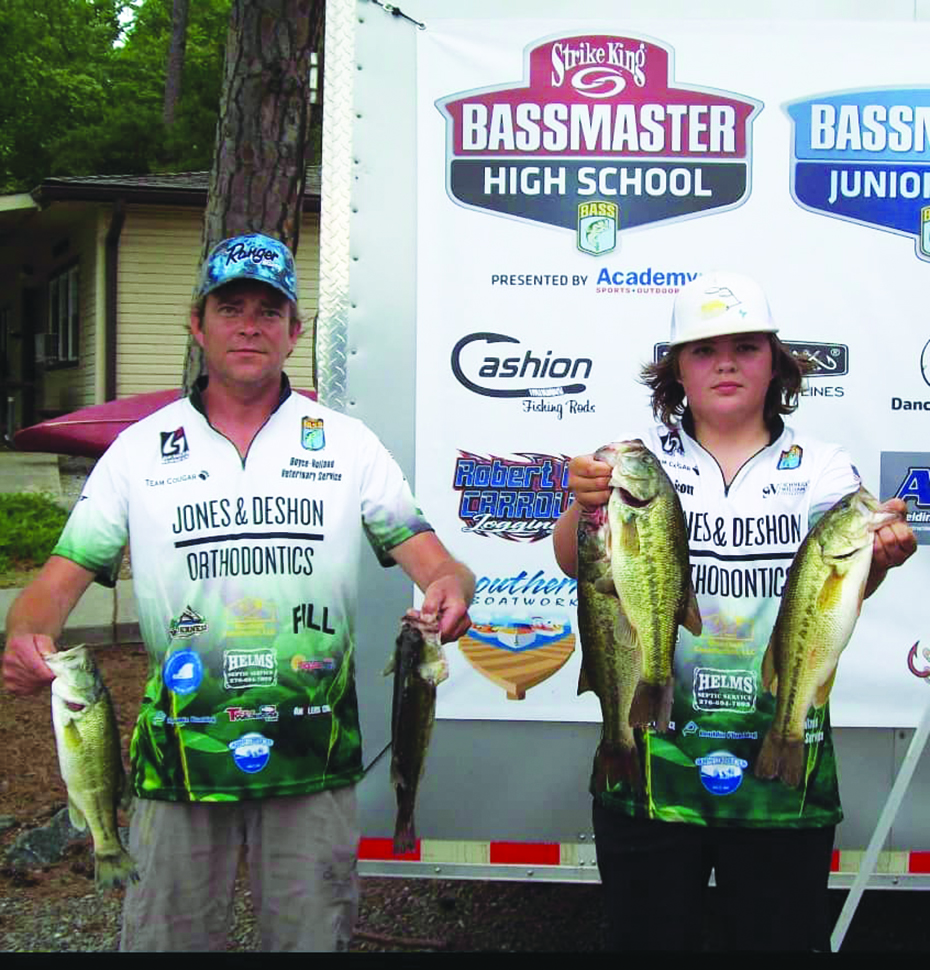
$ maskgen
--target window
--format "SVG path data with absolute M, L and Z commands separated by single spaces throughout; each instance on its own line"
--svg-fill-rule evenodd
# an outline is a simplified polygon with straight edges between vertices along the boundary
M 45 351 L 46 363 L 77 363 L 79 354 L 79 269 L 76 265 L 49 280 L 49 319 Z

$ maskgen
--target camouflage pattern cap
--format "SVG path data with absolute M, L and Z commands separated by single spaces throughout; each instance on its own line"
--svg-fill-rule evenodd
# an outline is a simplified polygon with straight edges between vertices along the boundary
M 240 279 L 252 279 L 273 286 L 293 302 L 297 303 L 297 282 L 293 254 L 282 242 L 260 233 L 249 233 L 228 238 L 217 244 L 203 262 L 200 281 L 194 298 L 201 298 L 224 284 Z

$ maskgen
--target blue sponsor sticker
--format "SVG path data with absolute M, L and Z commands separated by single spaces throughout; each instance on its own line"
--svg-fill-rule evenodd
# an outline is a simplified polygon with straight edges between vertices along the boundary
M 274 741 L 258 733 L 253 732 L 245 735 L 229 743 L 229 747 L 238 768 L 246 773 L 253 774 L 262 771 L 268 763 Z
M 189 694 L 197 690 L 203 679 L 203 666 L 201 658 L 196 652 L 189 650 L 183 650 L 172 654 L 166 659 L 163 670 L 163 681 L 170 691 L 177 694 Z
M 740 787 L 745 770 L 748 766 L 748 762 L 735 756 L 728 751 L 718 750 L 704 757 L 696 759 L 695 764 L 700 768 L 700 779 L 706 790 L 714 795 L 723 796 L 732 794 Z

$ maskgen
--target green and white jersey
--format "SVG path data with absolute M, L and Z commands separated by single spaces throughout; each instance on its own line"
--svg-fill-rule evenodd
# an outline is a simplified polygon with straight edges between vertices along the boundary
M 95 467 L 54 551 L 97 573 L 102 582 L 113 584 L 125 543 L 130 542 L 134 589 L 142 634 L 149 653 L 149 675 L 131 746 L 132 788 L 138 797 L 180 801 L 223 801 L 308 793 L 352 783 L 362 776 L 361 743 L 354 675 L 356 588 L 363 534 L 384 566 L 393 563 L 389 550 L 430 527 L 418 509 L 402 471 L 375 435 L 363 424 L 291 391 L 284 377 L 280 403 L 253 441 L 244 461 L 233 444 L 207 423 L 199 391 L 162 409 L 124 430 Z
M 679 493 L 688 529 L 692 580 L 704 625 L 698 639 L 681 627 L 675 654 L 675 689 L 671 728 L 663 735 L 650 730 L 637 736 L 645 761 L 646 792 L 639 796 L 624 784 L 600 797 L 604 805 L 631 815 L 696 824 L 771 827 L 829 826 L 842 820 L 828 708 L 809 710 L 805 736 L 806 778 L 797 790 L 778 780 L 759 780 L 752 770 L 774 713 L 775 698 L 762 687 L 762 662 L 779 607 L 788 569 L 810 526 L 840 498 L 858 487 L 859 477 L 846 452 L 838 446 L 814 440 L 781 425 L 782 431 L 740 468 L 728 488 L 716 460 L 682 428 L 655 427 L 642 439 L 660 460 Z

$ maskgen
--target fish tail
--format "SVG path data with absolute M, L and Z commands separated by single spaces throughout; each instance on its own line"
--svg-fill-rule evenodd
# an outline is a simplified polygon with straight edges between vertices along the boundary
M 416 838 L 414 816 L 414 794 L 403 787 L 397 787 L 397 802 L 398 808 L 393 843 L 393 851 L 395 855 L 405 854 L 413 851 L 416 844 Z
M 116 852 L 108 854 L 95 853 L 95 886 L 97 890 L 101 891 L 118 887 L 130 880 L 134 882 L 139 880 L 139 875 L 132 857 L 122 847 Z
M 653 724 L 658 732 L 663 733 L 668 730 L 672 708 L 674 681 L 671 676 L 664 684 L 654 684 L 641 679 L 638 684 L 630 706 L 629 725 L 643 727 Z
M 791 787 L 799 788 L 804 772 L 804 740 L 786 738 L 771 728 L 766 735 L 755 765 L 754 772 L 757 777 L 764 779 L 772 779 L 779 778 Z
M 591 794 L 596 795 L 617 787 L 619 783 L 625 782 L 637 790 L 643 790 L 643 781 L 638 750 L 634 742 L 629 746 L 613 741 L 601 741 L 595 755 L 591 786 Z

